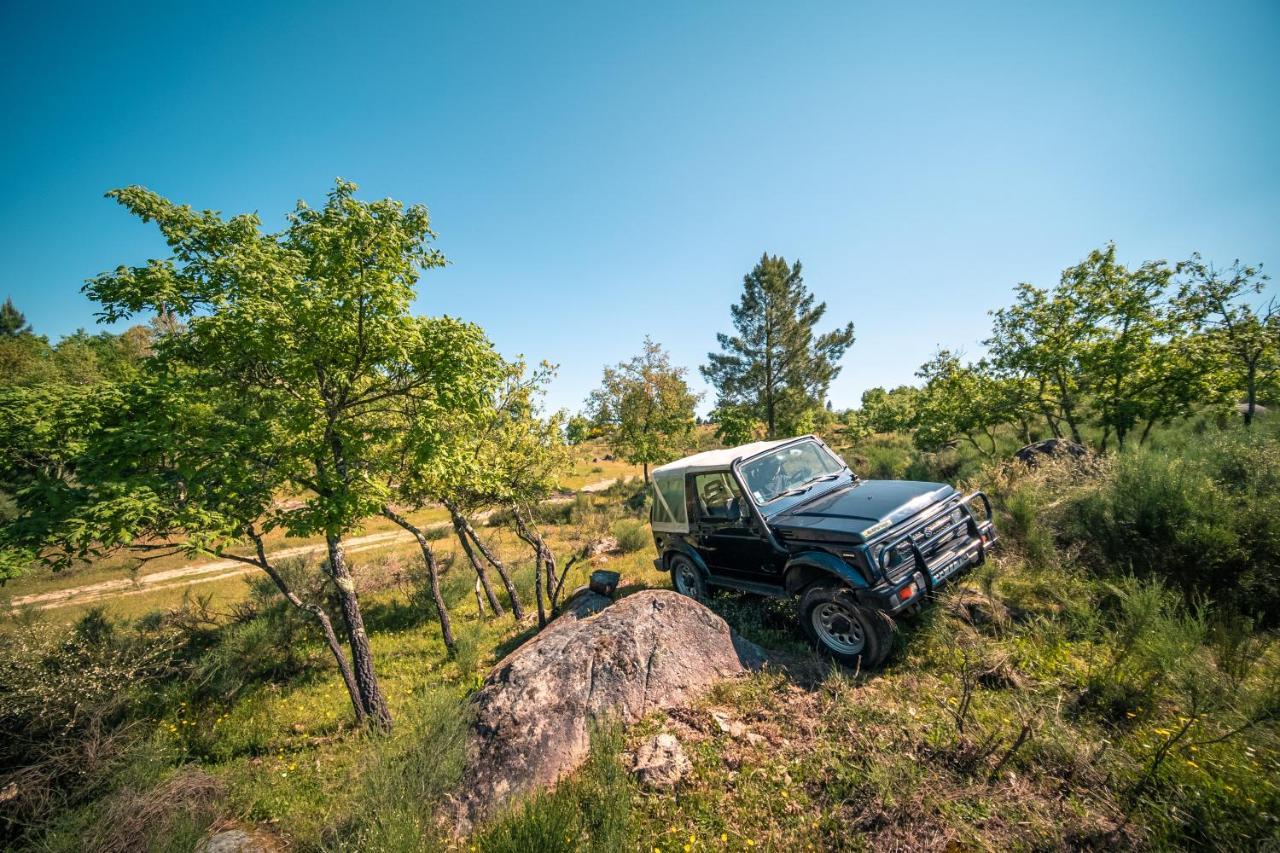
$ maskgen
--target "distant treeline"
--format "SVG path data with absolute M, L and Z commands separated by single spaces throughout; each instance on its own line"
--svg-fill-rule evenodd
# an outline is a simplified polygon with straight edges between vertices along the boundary
M 943 348 L 918 370 L 921 385 L 870 389 L 863 394 L 861 407 L 843 417 L 854 435 L 876 432 L 908 432 L 921 450 L 936 450 L 962 441 L 987 456 L 997 453 L 997 430 L 1011 428 L 1024 442 L 1056 436 L 1103 449 L 1146 440 L 1154 426 L 1201 412 L 1238 413 L 1248 425 L 1263 403 L 1280 397 L 1280 306 L 1262 296 L 1268 278 L 1256 267 L 1236 263 L 1217 269 L 1197 256 L 1178 264 L 1151 260 L 1132 270 L 1117 262 L 1113 243 L 1065 271 L 1056 287 L 1017 286 L 1013 305 L 994 311 L 986 358 L 966 363 L 959 354 Z

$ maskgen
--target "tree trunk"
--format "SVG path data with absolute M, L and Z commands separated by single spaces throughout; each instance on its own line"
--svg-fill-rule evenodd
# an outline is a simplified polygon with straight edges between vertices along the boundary
M 452 631 L 450 618 L 441 593 L 437 563 L 425 534 L 416 526 L 387 506 L 383 508 L 383 515 L 412 534 L 419 544 L 427 571 L 433 600 L 438 612 L 443 641 L 447 649 L 452 653 L 455 649 L 455 639 Z
M 529 527 L 525 521 L 518 506 L 512 505 L 511 509 L 515 523 L 517 535 L 531 547 L 535 556 L 535 591 L 540 627 L 545 626 L 548 618 L 554 615 L 555 601 L 558 593 L 554 557 L 540 535 Z M 546 603 L 544 607 L 544 596 Z
M 505 612 L 492 588 L 484 566 L 475 554 L 459 516 L 453 514 L 453 525 L 456 536 L 462 548 L 476 573 L 492 611 L 497 616 L 502 616 Z
M 644 483 L 647 485 L 650 479 L 649 476 L 649 463 L 646 461 L 642 463 L 643 469 Z
M 481 554 L 497 571 L 508 594 L 515 619 L 522 622 L 525 616 L 518 594 L 517 589 L 506 567 L 490 550 L 479 537 L 473 526 L 465 517 L 461 517 L 464 530 Z
M 352 654 L 355 679 L 366 715 L 373 725 L 383 730 L 391 728 L 391 715 L 377 678 L 370 643 L 364 625 L 353 578 L 348 567 L 338 534 L 331 532 L 326 534 L 330 573 L 336 587 Z
M 1248 364 L 1247 368 L 1246 379 L 1247 400 L 1243 420 L 1246 428 L 1251 427 L 1256 412 L 1257 390 L 1257 361 Z
M 268 561 L 261 537 L 256 531 L 250 530 L 249 535 L 255 545 L 258 558 L 256 564 L 265 572 L 288 602 L 293 606 L 306 613 L 320 625 L 328 647 L 336 662 L 352 703 L 357 724 L 362 726 L 367 720 L 359 689 L 349 663 L 334 630 L 329 616 L 319 605 L 302 601 L 288 586 L 284 579 Z

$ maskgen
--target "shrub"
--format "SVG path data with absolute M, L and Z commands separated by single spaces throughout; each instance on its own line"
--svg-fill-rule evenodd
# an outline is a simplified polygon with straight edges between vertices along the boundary
M 1120 454 L 1095 490 L 1083 492 L 1071 500 L 1064 524 L 1065 537 L 1082 545 L 1096 568 L 1160 578 L 1177 587 L 1189 600 L 1203 594 L 1260 616 L 1271 625 L 1280 619 L 1280 521 L 1274 507 L 1280 504 L 1280 443 L 1270 436 L 1225 436 L 1179 454 L 1138 450 Z
M 623 519 L 613 525 L 613 534 L 617 541 L 619 550 L 625 553 L 636 552 L 652 546 L 653 541 L 651 532 L 647 524 L 639 521 Z
M 6 633 L 0 648 L 0 731 L 7 733 L 0 740 L 0 790 L 15 784 L 16 798 L 7 802 L 0 823 L 0 847 L 16 839 L 55 811 L 73 807 L 94 795 L 120 765 L 137 734 L 130 726 L 131 719 L 152 696 L 159 683 L 177 673 L 182 636 L 169 628 L 151 634 L 124 629 L 108 621 L 99 610 L 91 610 L 70 632 L 65 627 L 40 621 Z

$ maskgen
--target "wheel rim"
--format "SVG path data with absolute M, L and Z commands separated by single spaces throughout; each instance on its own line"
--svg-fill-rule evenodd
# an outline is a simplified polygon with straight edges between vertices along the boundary
M 811 622 L 816 634 L 825 645 L 840 654 L 853 655 L 861 653 L 866 643 L 861 622 L 850 609 L 838 603 L 832 602 L 824 602 L 813 609 L 811 616 Z
M 675 575 L 677 591 L 687 596 L 696 597 L 697 588 L 697 580 L 696 571 L 693 566 L 686 561 L 681 560 L 677 563 Z

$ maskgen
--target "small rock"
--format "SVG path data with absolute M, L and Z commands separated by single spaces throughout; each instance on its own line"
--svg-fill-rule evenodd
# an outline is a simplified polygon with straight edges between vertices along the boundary
M 616 537 L 610 536 L 604 536 L 589 543 L 586 550 L 588 558 L 595 558 L 603 556 L 618 550 L 619 546 Z
M 196 853 L 260 853 L 269 849 L 244 830 L 234 829 L 218 832 L 196 847 Z
M 646 740 L 637 751 L 635 764 L 632 771 L 643 786 L 658 788 L 673 787 L 691 770 L 691 763 L 685 754 L 678 739 L 667 733 L 661 733 Z
M 740 722 L 731 718 L 721 710 L 713 710 L 711 714 L 716 724 L 720 731 L 727 734 L 731 737 L 736 738 L 742 737 L 746 732 L 745 726 Z
M 747 743 L 753 746 L 760 746 L 766 743 L 766 738 L 759 734 L 754 732 L 747 732 L 745 736 Z

